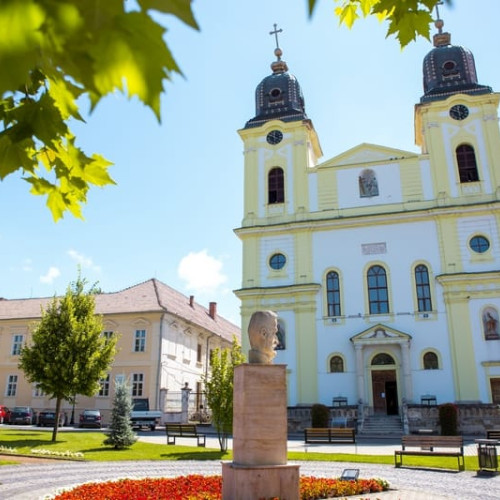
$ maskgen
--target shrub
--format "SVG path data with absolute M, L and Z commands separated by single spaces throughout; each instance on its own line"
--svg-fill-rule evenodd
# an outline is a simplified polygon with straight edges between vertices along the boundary
M 455 404 L 451 403 L 446 403 L 439 406 L 439 421 L 441 428 L 441 435 L 446 436 L 453 436 L 458 434 L 458 408 Z
M 312 427 L 315 428 L 322 428 L 329 427 L 329 411 L 328 407 L 322 404 L 314 404 L 311 409 L 311 413 Z

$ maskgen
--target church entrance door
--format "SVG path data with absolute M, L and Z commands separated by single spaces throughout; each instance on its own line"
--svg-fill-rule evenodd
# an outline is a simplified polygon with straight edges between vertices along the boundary
M 372 388 L 374 413 L 379 414 L 394 415 L 398 415 L 398 398 L 396 376 L 396 370 L 372 370 Z

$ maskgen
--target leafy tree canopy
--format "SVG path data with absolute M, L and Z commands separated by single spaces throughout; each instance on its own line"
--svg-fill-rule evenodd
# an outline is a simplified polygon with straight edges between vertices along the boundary
M 0 180 L 19 170 L 30 185 L 32 194 L 46 196 L 47 205 L 56 221 L 67 211 L 81 218 L 81 206 L 85 203 L 89 187 L 115 184 L 108 171 L 111 163 L 98 154 L 87 155 L 78 146 L 69 126 L 71 120 L 82 120 L 77 100 L 82 96 L 87 96 L 93 109 L 105 95 L 117 91 L 137 97 L 160 118 L 160 98 L 164 82 L 180 71 L 164 39 L 165 29 L 151 17 L 154 13 L 171 14 L 192 27 L 197 28 L 189 0 L 138 0 L 132 3 L 121 0 L 3 0 L 0 4 L 0 68 Z
M 191 0 L 1 0 L 0 5 L 0 65 L 2 69 L 0 76 L 0 180 L 15 172 L 21 172 L 24 180 L 29 183 L 31 194 L 45 196 L 47 205 L 56 222 L 68 211 L 75 217 L 82 218 L 81 207 L 86 203 L 88 190 L 93 186 L 102 187 L 115 184 L 109 173 L 110 162 L 97 153 L 88 155 L 77 146 L 76 138 L 69 128 L 73 120 L 84 121 L 78 107 L 82 97 L 86 97 L 92 110 L 107 95 L 116 91 L 139 98 L 160 119 L 160 99 L 164 84 L 180 71 L 165 40 L 166 28 L 159 23 L 157 14 L 171 15 L 194 29 L 199 29 L 191 8 Z M 358 18 L 372 15 L 389 22 L 387 35 L 395 35 L 402 47 L 419 36 L 429 37 L 432 10 L 440 0 L 335 0 L 335 14 L 342 24 L 351 27 Z M 319 0 L 306 0 L 311 14 Z
M 435 6 L 444 3 L 440 0 L 401 0 L 397 1 L 391 0 L 333 0 L 337 5 L 335 9 L 335 15 L 339 18 L 339 22 L 350 28 L 360 17 L 375 16 L 382 21 L 389 21 L 387 36 L 394 35 L 398 40 L 402 48 L 414 41 L 420 36 L 430 39 L 430 26 L 433 20 L 432 12 Z M 308 0 L 310 14 L 312 14 L 319 0 Z M 450 5 L 452 0 L 445 0 Z
M 227 437 L 232 432 L 233 412 L 233 390 L 234 368 L 245 361 L 244 356 L 241 351 L 241 347 L 236 338 L 233 338 L 233 344 L 231 349 L 215 349 L 211 356 L 211 373 L 209 378 L 205 382 L 207 401 L 212 413 L 212 424 L 216 428 L 221 451 L 227 451 Z
M 56 413 L 58 418 L 60 410 L 62 400 L 72 400 L 76 394 L 91 396 L 98 392 L 100 379 L 104 377 L 114 358 L 117 338 L 106 339 L 101 335 L 103 330 L 102 317 L 94 314 L 95 303 L 93 291 L 84 292 L 85 280 L 80 278 L 69 286 L 64 297 L 54 299 L 42 313 L 41 320 L 33 326 L 31 340 L 21 351 L 19 365 L 30 383 L 35 383 L 49 397 L 56 400 Z M 57 433 L 57 425 L 54 425 L 53 441 L 55 441 Z

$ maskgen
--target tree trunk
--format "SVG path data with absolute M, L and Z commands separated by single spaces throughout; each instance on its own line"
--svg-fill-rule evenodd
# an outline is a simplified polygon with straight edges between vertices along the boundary
M 218 438 L 221 452 L 226 452 L 228 448 L 228 434 L 224 432 L 219 432 L 218 434 Z
M 61 409 L 61 405 L 62 399 L 58 396 L 56 400 L 55 420 L 54 425 L 52 436 L 52 442 L 56 442 L 57 438 L 59 419 Z

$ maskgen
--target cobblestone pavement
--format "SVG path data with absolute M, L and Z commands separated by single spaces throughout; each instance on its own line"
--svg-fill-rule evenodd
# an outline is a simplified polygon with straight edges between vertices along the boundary
M 62 488 L 70 488 L 82 483 L 115 480 L 120 478 L 173 477 L 189 474 L 217 475 L 221 474 L 221 461 L 167 461 L 89 462 L 47 461 L 0 467 L 0 500 L 36 500 L 49 498 Z M 362 495 L 363 499 L 400 500 L 439 500 L 500 499 L 500 475 L 492 477 L 480 477 L 474 472 L 468 471 L 462 472 L 438 470 L 423 470 L 412 468 L 396 468 L 392 465 L 386 465 L 340 462 L 314 462 L 310 461 L 292 462 L 300 465 L 300 474 L 327 477 L 339 477 L 345 468 L 356 468 L 360 470 L 360 478 L 380 478 L 388 481 L 391 487 L 391 491 L 370 496 Z M 392 455 L 400 446 L 397 442 L 369 440 L 352 445 L 305 445 L 301 439 L 288 441 L 288 451 L 324 452 Z M 165 434 L 160 431 L 155 433 L 140 433 L 140 440 L 145 441 L 166 444 Z M 469 456 L 477 456 L 476 445 L 471 441 L 465 448 L 465 454 Z M 218 449 L 217 438 L 207 436 L 207 447 Z M 192 444 L 191 439 L 177 444 Z
M 124 462 L 55 462 L 51 464 L 29 464 L 0 467 L 0 498 L 7 500 L 34 500 L 48 498 L 62 488 L 69 488 L 85 482 L 95 482 L 113 480 L 121 478 L 164 477 L 172 477 L 189 474 L 201 474 L 206 475 L 221 474 L 221 461 L 150 461 Z M 396 469 L 392 466 L 384 465 L 329 462 L 289 462 L 300 464 L 300 474 L 339 478 L 344 468 L 360 468 L 360 478 L 381 478 L 390 482 L 391 491 L 373 496 L 370 498 L 415 500 L 440 499 L 500 499 L 500 476 L 485 478 L 478 477 L 475 472 L 460 472 L 428 471 L 407 468 Z M 369 498 L 363 494 L 364 499 Z

